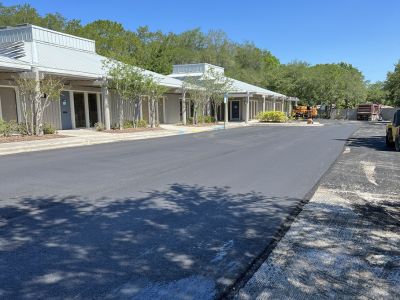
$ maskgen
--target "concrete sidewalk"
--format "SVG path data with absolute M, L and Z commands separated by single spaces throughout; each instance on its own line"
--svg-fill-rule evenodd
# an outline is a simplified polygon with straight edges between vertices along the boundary
M 224 129 L 223 124 L 218 124 L 216 125 L 190 127 L 192 126 L 166 125 L 161 125 L 162 130 L 147 131 L 126 133 L 111 133 L 95 131 L 94 129 L 59 130 L 58 134 L 66 136 L 63 138 L 59 138 L 43 140 L 28 141 L 8 143 L 0 143 L 0 155 L 4 155 L 27 152 L 56 149 L 83 146 L 107 143 L 138 140 L 155 138 L 171 136 L 183 134 L 189 134 L 203 132 L 207 131 Z M 241 123 L 236 123 L 228 126 L 227 128 L 235 128 L 245 126 Z
M 380 124 L 370 124 L 364 126 L 355 133 L 342 155 L 322 180 L 315 194 L 296 219 L 289 230 L 266 260 L 234 297 L 236 299 L 373 299 L 400 299 L 400 157 L 398 153 L 386 148 L 384 140 L 384 126 Z

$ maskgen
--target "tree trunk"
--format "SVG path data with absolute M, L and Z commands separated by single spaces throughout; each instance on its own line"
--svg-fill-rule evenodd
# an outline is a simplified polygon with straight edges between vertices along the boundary
M 198 104 L 195 103 L 194 105 L 193 116 L 193 125 L 197 125 L 198 121 Z
M 214 122 L 217 123 L 218 121 L 218 107 L 214 102 L 214 120 L 215 118 Z
M 151 128 L 154 128 L 155 126 L 155 102 L 154 98 L 151 98 L 150 101 L 150 119 L 151 117 L 150 121 L 151 125 L 150 123 Z
M 38 113 L 37 122 L 37 134 L 38 136 L 42 136 L 44 135 L 43 126 L 43 112 L 42 107 Z
M 207 102 L 204 106 L 203 104 L 202 113 L 202 124 L 204 127 L 205 121 L 205 117 L 207 113 Z
M 187 116 L 186 107 L 186 94 L 184 91 L 182 94 L 182 122 L 183 125 L 186 125 L 187 122 L 186 121 Z
M 120 96 L 119 101 L 119 129 L 122 130 L 123 130 L 124 115 L 123 100 Z
M 137 124 L 140 118 L 140 111 L 141 103 L 141 99 L 139 96 L 138 100 L 137 98 L 135 102 L 134 117 L 134 122 L 133 127 L 136 128 L 137 126 Z

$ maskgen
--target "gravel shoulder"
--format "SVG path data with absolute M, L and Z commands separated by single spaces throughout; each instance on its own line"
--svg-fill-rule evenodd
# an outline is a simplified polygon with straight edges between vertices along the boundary
M 380 124 L 365 124 L 349 139 L 343 153 L 321 181 L 312 199 L 307 203 L 290 228 L 266 261 L 234 297 L 236 299 L 324 299 L 329 298 L 350 299 L 400 299 L 400 191 L 399 187 L 400 177 L 400 155 L 384 145 L 384 126 Z

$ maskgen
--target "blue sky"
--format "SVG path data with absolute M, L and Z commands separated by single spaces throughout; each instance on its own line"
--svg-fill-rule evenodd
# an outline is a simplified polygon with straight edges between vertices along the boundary
M 139 26 L 147 25 L 153 30 L 160 29 L 166 32 L 179 32 L 198 27 L 205 31 L 212 29 L 220 29 L 226 32 L 231 39 L 238 42 L 251 41 L 258 46 L 269 50 L 284 63 L 294 60 L 302 60 L 313 64 L 345 61 L 359 68 L 365 75 L 366 79 L 373 81 L 385 79 L 387 71 L 393 70 L 393 66 L 400 58 L 400 1 L 396 0 L 329 0 L 279 0 L 271 1 L 199 0 L 193 1 L 175 0 L 105 1 L 101 0 L 93 1 L 76 0 L 60 1 L 34 0 L 30 1 L 2 1 L 4 5 L 30 3 L 42 14 L 49 12 L 59 12 L 68 18 L 81 19 L 84 24 L 97 19 L 109 19 L 123 23 L 126 28 L 134 30 Z

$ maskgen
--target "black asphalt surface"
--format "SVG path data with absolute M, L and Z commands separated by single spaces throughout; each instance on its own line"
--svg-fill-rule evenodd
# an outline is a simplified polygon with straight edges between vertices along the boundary
M 103 298 L 138 299 L 211 299 L 226 291 L 251 263 L 270 243 L 284 221 L 340 154 L 346 139 L 358 128 L 357 124 L 328 124 L 320 127 L 251 127 L 155 139 L 23 154 L 0 157 L 0 298 L 13 299 L 96 299 Z

